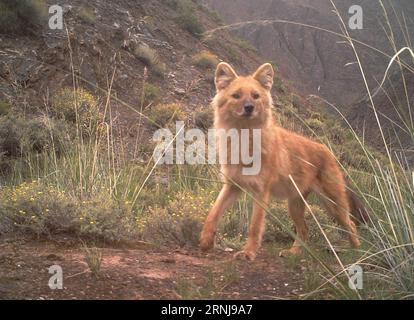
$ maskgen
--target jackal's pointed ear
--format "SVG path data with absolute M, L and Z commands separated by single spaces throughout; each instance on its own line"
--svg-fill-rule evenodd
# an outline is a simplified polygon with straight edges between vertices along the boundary
M 271 64 L 270 63 L 266 63 L 259 67 L 255 73 L 254 72 L 253 78 L 257 80 L 262 86 L 268 90 L 272 90 L 271 89 L 273 85 L 274 74 L 274 70 Z
M 215 74 L 215 80 L 216 90 L 219 91 L 225 89 L 232 81 L 238 77 L 236 73 L 232 67 L 227 63 L 223 62 L 222 62 L 218 64 Z

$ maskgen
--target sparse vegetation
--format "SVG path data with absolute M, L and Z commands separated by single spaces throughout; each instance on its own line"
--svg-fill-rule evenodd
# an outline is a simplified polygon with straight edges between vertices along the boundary
M 36 35 L 38 29 L 39 30 L 46 21 L 48 11 L 46 2 L 43 0 L 21 0 L 17 1 L 13 0 L 2 0 L 0 3 L 0 33 L 4 33 L 23 34 L 28 33 L 32 35 Z
M 195 12 L 194 3 L 190 0 L 177 0 L 177 8 L 176 10 L 179 14 L 176 20 L 180 27 L 187 31 L 194 36 L 200 37 L 204 30 Z
M 8 101 L 4 100 L 0 100 L 0 116 L 4 116 L 6 115 L 11 111 L 12 107 L 10 103 Z
M 82 6 L 79 10 L 78 14 L 81 20 L 86 23 L 94 25 L 96 21 L 96 15 L 94 9 L 90 7 L 86 6 Z
M 0 152 L 9 157 L 16 157 L 28 155 L 34 152 L 39 153 L 41 152 L 54 150 L 58 153 L 62 151 L 63 145 L 70 140 L 68 128 L 65 123 L 58 120 L 56 121 L 45 116 L 36 117 L 29 119 L 19 115 L 10 114 L 6 116 L 0 117 Z
M 12 232 L 16 234 L 50 238 L 60 234 L 71 234 L 87 240 L 101 241 L 109 243 L 116 243 L 133 239 L 137 234 L 137 230 L 135 220 L 128 206 L 98 196 L 88 199 L 80 200 L 64 191 L 52 186 L 48 186 L 39 181 L 24 182 L 17 186 L 3 189 L 0 195 L 0 234 L 7 234 Z
M 273 67 L 275 73 L 273 81 L 274 83 L 274 88 L 280 93 L 284 93 L 285 91 L 285 87 L 283 81 L 283 80 L 280 74 L 279 68 L 276 63 L 271 63 Z
M 160 245 L 187 246 L 194 247 L 198 246 L 199 237 L 204 220 L 209 209 L 212 203 L 212 198 L 207 192 L 200 189 L 200 195 L 196 195 L 192 192 L 188 191 L 178 192 L 167 197 L 167 202 L 161 207 L 149 207 L 149 211 L 147 215 L 141 219 L 140 226 L 143 231 L 144 238 L 152 242 Z
M 99 104 L 96 98 L 89 92 L 81 88 L 75 90 L 72 88 L 63 88 L 53 95 L 50 108 L 51 115 L 60 119 L 73 123 L 78 123 L 81 127 L 83 131 L 91 133 L 96 127 L 98 123 L 104 120 L 99 108 Z
M 234 61 L 234 63 L 241 63 L 242 59 L 242 57 L 239 51 L 233 45 L 229 44 L 228 43 L 225 47 L 226 51 L 227 51 L 229 56 L 230 56 L 231 61 Z
M 178 121 L 182 121 L 186 118 L 181 105 L 174 103 L 169 104 L 159 104 L 152 107 L 150 112 L 149 117 L 153 122 L 163 127 L 164 127 L 171 123 L 176 124 L 174 123 Z
M 174 213 L 177 208 L 152 208 L 148 219 L 143 222 L 146 226 L 144 230 L 144 238 L 158 245 L 181 246 L 179 247 L 188 246 L 196 247 L 198 243 L 203 221 L 201 216 L 198 212 L 198 216 L 185 213 L 181 210 Z
M 161 100 L 161 89 L 157 86 L 153 84 L 149 83 L 145 83 L 144 86 L 144 107 L 148 107 L 150 104 L 154 105 L 158 104 Z
M 240 49 L 255 52 L 257 52 L 257 50 L 251 43 L 244 39 L 240 38 L 236 38 L 236 44 Z
M 313 131 L 317 134 L 323 134 L 324 128 L 325 130 L 325 125 L 323 122 L 316 118 L 308 118 L 310 119 L 306 119 L 306 123 L 312 131 Z
M 194 115 L 194 122 L 195 126 L 205 131 L 206 131 L 211 128 L 213 128 L 214 117 L 214 113 L 211 107 L 207 106 L 208 107 L 201 107 L 195 110 Z
M 155 49 L 153 49 L 146 44 L 145 43 L 141 43 L 135 47 L 133 52 L 135 56 L 147 66 L 151 68 L 155 75 L 160 76 L 164 76 L 164 75 L 166 71 L 166 63 L 162 62 L 160 57 Z
M 222 18 L 219 13 L 215 10 L 213 10 L 210 8 L 206 6 L 202 5 L 202 7 L 215 21 L 217 23 L 220 25 L 222 25 L 224 23 Z
M 190 280 L 187 278 L 179 278 L 176 287 L 176 292 L 181 299 L 189 300 L 196 299 L 220 299 L 224 290 L 229 286 L 238 282 L 240 278 L 237 261 L 226 262 L 219 270 L 206 269 L 205 276 L 201 281 Z
M 193 61 L 195 65 L 201 69 L 210 70 L 214 69 L 217 65 L 219 62 L 219 60 L 216 55 L 215 55 L 208 51 L 205 50 L 193 56 Z
M 91 273 L 96 277 L 98 277 L 101 269 L 103 257 L 102 259 L 102 250 L 98 248 L 94 247 L 89 248 L 85 245 L 84 244 L 85 260 L 87 264 Z
M 275 74 L 274 81 L 274 86 L 277 91 L 281 93 L 285 92 L 285 89 L 283 81 L 279 74 Z

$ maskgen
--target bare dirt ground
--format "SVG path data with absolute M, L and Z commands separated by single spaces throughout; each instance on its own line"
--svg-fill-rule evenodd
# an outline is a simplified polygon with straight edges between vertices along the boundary
M 219 299 L 266 299 L 295 298 L 302 292 L 301 275 L 288 269 L 280 258 L 262 249 L 255 262 L 233 261 L 233 253 L 220 250 L 205 254 L 195 249 L 186 250 L 160 249 L 144 245 L 133 248 L 101 248 L 102 258 L 101 269 L 97 275 L 93 274 L 85 261 L 86 252 L 80 244 L 64 238 L 56 242 L 19 240 L 1 240 L 0 245 L 0 299 L 182 299 L 214 298 Z M 48 273 L 48 268 L 53 265 L 61 265 L 63 272 L 63 289 L 51 290 L 48 285 L 49 280 L 52 275 Z

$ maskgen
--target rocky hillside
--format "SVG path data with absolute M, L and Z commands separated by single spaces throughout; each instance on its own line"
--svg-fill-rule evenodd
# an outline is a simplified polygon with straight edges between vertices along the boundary
M 237 0 L 231 3 L 212 0 L 204 1 L 204 6 L 196 1 L 184 0 L 178 1 L 154 0 L 136 1 L 122 0 L 111 2 L 96 0 L 90 2 L 59 0 L 58 4 L 64 8 L 65 28 L 61 30 L 50 30 L 45 18 L 38 29 L 26 27 L 22 33 L 2 32 L 0 40 L 0 101 L 3 106 L 7 103 L 21 106 L 25 109 L 43 112 L 54 93 L 62 87 L 72 87 L 74 82 L 90 91 L 105 101 L 107 92 L 110 87 L 116 122 L 131 131 L 139 117 L 135 110 L 143 109 L 147 114 L 153 105 L 160 102 L 180 102 L 186 112 L 207 107 L 214 93 L 213 74 L 215 64 L 221 60 L 230 62 L 243 73 L 253 71 L 263 61 L 273 61 L 278 67 L 276 95 L 289 97 L 291 89 L 296 92 L 294 105 L 310 107 L 301 97 L 311 94 L 317 94 L 339 105 L 362 128 L 371 127 L 368 122 L 373 119 L 368 107 L 360 102 L 365 95 L 363 83 L 351 49 L 337 36 L 307 27 L 283 23 L 264 24 L 256 23 L 237 28 L 236 33 L 226 30 L 208 33 L 224 24 L 219 15 L 228 23 L 242 22 L 259 19 L 280 19 L 295 21 L 331 30 L 340 33 L 338 18 L 333 12 L 329 0 L 305 1 L 263 0 L 256 4 L 243 0 Z M 350 32 L 353 37 L 382 49 L 385 53 L 392 55 L 393 51 L 386 37 L 379 30 L 381 21 L 375 16 L 382 12 L 378 5 L 363 0 L 361 4 L 365 9 L 364 30 Z M 387 65 L 387 57 L 362 46 L 358 45 L 366 74 L 372 88 L 377 86 Z M 412 30 L 411 11 L 413 7 L 412 2 L 400 1 L 394 6 L 395 12 L 391 24 L 394 29 L 403 7 L 406 29 Z M 386 118 L 398 119 L 390 110 L 388 102 L 383 99 L 381 110 Z M 350 1 L 343 1 L 337 8 L 345 17 Z M 405 32 L 395 32 L 395 40 L 398 45 L 403 45 Z M 147 85 L 146 99 L 142 99 L 144 81 Z M 253 46 L 243 40 L 239 36 L 249 40 Z M 57 1 L 48 1 L 49 6 Z
M 66 30 L 50 30 L 45 19 L 39 30 L 22 34 L 6 33 L 0 35 L 0 100 L 41 109 L 56 90 L 67 86 L 71 87 L 73 82 L 104 98 L 109 87 L 114 98 L 112 106 L 121 116 L 123 122 L 136 122 L 137 115 L 132 116 L 130 108 L 140 109 L 141 103 L 143 78 L 158 95 L 159 100 L 166 102 L 180 101 L 187 110 L 208 105 L 214 91 L 213 74 L 215 63 L 220 60 L 230 61 L 243 72 L 257 67 L 261 62 L 254 50 L 248 50 L 239 39 L 227 33 L 220 34 L 220 38 L 202 42 L 201 32 L 218 26 L 219 20 L 204 7 L 191 1 L 169 1 L 155 0 L 133 1 L 128 0 L 110 1 L 94 0 L 86 2 L 79 0 L 53 0 L 48 3 L 63 5 Z M 144 67 L 149 71 L 144 75 Z
M 383 141 L 379 133 L 379 129 L 378 120 L 383 130 L 384 136 L 392 149 L 400 159 L 407 159 L 410 163 L 414 162 L 413 123 L 412 106 L 414 102 L 414 77 L 412 73 L 407 71 L 403 71 L 404 77 L 400 71 L 392 73 L 382 87 L 377 86 L 374 92 L 373 99 L 378 119 L 377 121 L 369 96 L 365 95 L 360 101 L 350 106 L 348 119 L 358 127 L 363 135 L 374 145 L 383 146 Z M 404 153 L 400 152 L 404 149 Z
M 219 16 L 196 0 L 0 0 L 0 297 L 30 299 L 227 299 L 381 299 L 414 297 L 412 259 L 413 198 L 410 169 L 407 175 L 371 146 L 359 142 L 352 131 L 326 112 L 318 102 L 313 105 L 304 98 L 309 92 L 335 98 L 352 105 L 353 120 L 363 128 L 375 122 L 357 72 L 348 46 L 339 42 L 340 38 L 284 23 L 242 28 L 240 34 L 251 40 L 256 47 L 227 29 Z M 272 201 L 269 205 L 263 244 L 257 259 L 249 262 L 234 260 L 234 254 L 243 248 L 248 235 L 250 210 L 254 195 L 244 195 L 223 217 L 218 225 L 215 251 L 205 253 L 199 252 L 199 240 L 204 221 L 222 187 L 218 165 L 155 165 L 153 133 L 160 127 L 171 128 L 176 121 L 185 121 L 187 126 L 207 129 L 213 123 L 210 101 L 214 94 L 214 70 L 220 59 L 229 62 L 241 73 L 253 72 L 262 62 L 271 60 L 278 65 L 273 93 L 275 102 L 274 114 L 282 127 L 308 136 L 327 145 L 338 159 L 350 183 L 351 189 L 372 212 L 372 221 L 361 230 L 362 247 L 349 251 L 342 231 L 322 209 L 318 200 L 311 196 L 307 204 L 310 245 L 299 259 L 282 259 L 278 253 L 291 245 L 293 226 L 285 201 Z M 262 18 L 278 13 L 278 17 L 339 29 L 326 1 L 283 0 L 251 2 L 237 0 L 214 2 L 227 21 L 246 21 L 254 11 Z M 388 115 L 390 99 L 396 102 L 394 110 L 412 105 L 413 72 L 401 75 L 392 68 L 390 78 L 374 97 L 382 120 Z M 364 290 L 355 291 L 347 288 L 347 271 L 344 266 L 369 265 Z M 387 63 L 364 51 L 362 57 L 372 87 L 376 88 Z M 48 28 L 48 5 L 62 5 L 65 23 L 61 31 Z M 57 264 L 64 270 L 64 290 L 49 290 L 52 278 L 50 272 Z M 373 125 L 371 131 L 361 131 L 378 142 L 378 132 Z M 377 19 L 368 14 L 365 27 L 379 34 L 370 22 Z M 408 5 L 405 11 L 408 26 L 412 15 Z M 396 121 L 404 113 L 398 112 L 389 119 Z M 377 71 L 377 81 L 372 80 L 372 70 Z
M 351 46 L 344 41 L 342 28 L 338 13 L 348 28 L 349 8 L 358 3 L 363 9 L 363 30 L 348 30 L 351 37 L 355 39 L 355 44 L 370 90 L 378 93 L 374 100 L 381 119 L 381 125 L 386 132 L 387 140 L 396 149 L 412 149 L 412 137 L 413 127 L 409 109 L 414 103 L 414 94 L 412 90 L 412 60 L 406 51 L 401 57 L 411 70 L 406 72 L 405 81 L 401 76 L 401 70 L 394 64 L 389 73 L 390 79 L 382 89 L 377 89 L 392 56 L 402 47 L 411 46 L 414 27 L 414 2 L 407 0 L 385 2 L 361 0 L 334 1 L 337 12 L 329 0 L 264 0 L 256 2 L 245 0 L 236 0 L 231 3 L 218 0 L 205 0 L 206 4 L 224 18 L 227 24 L 236 26 L 227 29 L 250 42 L 257 48 L 260 55 L 276 63 L 279 67 L 282 78 L 303 95 L 317 95 L 334 104 L 351 122 L 357 130 L 373 144 L 383 147 L 383 141 L 378 139 L 378 125 L 373 113 L 361 72 Z M 326 105 L 326 110 L 338 115 L 332 106 Z
M 263 0 L 255 2 L 244 0 L 236 0 L 231 3 L 219 0 L 204 1 L 230 24 L 258 20 L 282 20 L 310 25 L 322 29 L 297 25 L 286 22 L 264 23 L 259 22 L 240 26 L 234 29 L 237 34 L 249 40 L 265 58 L 272 60 L 279 65 L 282 76 L 292 82 L 293 86 L 309 94 L 317 94 L 341 106 L 349 106 L 366 93 L 358 65 L 354 64 L 356 60 L 351 48 L 341 37 L 322 30 L 323 29 L 342 34 L 340 22 L 329 0 Z M 350 30 L 351 37 L 376 48 L 391 57 L 395 52 L 385 32 L 391 33 L 379 1 L 361 0 L 346 0 L 344 1 L 334 1 L 340 14 L 348 26 L 348 11 L 351 6 L 357 4 L 363 8 L 363 30 Z M 403 0 L 384 4 L 397 47 L 405 46 L 414 28 L 414 2 Z M 359 44 L 356 46 L 362 60 L 364 69 L 371 86 L 375 87 L 386 69 L 389 58 L 383 54 Z

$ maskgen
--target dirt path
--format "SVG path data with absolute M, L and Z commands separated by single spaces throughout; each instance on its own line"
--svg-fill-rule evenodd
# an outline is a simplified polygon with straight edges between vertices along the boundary
M 97 277 L 93 274 L 85 261 L 86 252 L 81 246 L 65 243 L 63 239 L 61 243 L 8 240 L 0 242 L 0 299 L 181 299 L 215 298 L 220 299 L 265 299 L 294 298 L 302 291 L 300 275 L 288 270 L 281 259 L 262 251 L 255 262 L 233 261 L 233 252 L 217 251 L 205 255 L 196 250 L 173 250 L 148 248 L 124 249 L 102 248 L 102 263 Z M 63 271 L 63 289 L 51 290 L 47 284 L 52 275 L 48 273 L 48 268 L 53 265 L 60 265 Z

